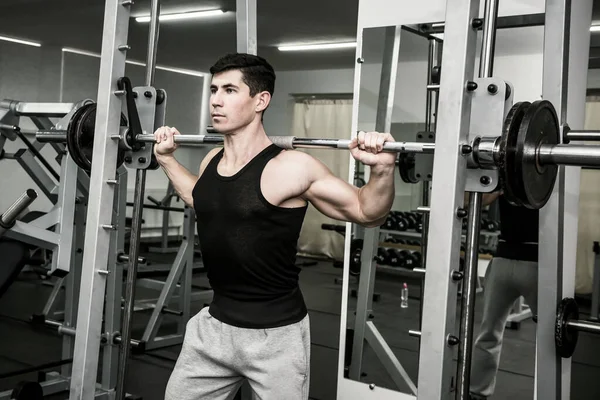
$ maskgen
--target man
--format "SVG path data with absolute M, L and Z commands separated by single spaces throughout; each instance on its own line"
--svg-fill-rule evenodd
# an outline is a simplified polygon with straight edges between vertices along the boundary
M 272 144 L 262 124 L 262 115 L 269 105 L 274 90 L 275 72 L 264 58 L 246 54 L 232 54 L 222 58 L 210 69 L 212 76 L 210 107 L 213 127 L 224 135 L 224 147 L 212 149 L 201 163 L 198 176 L 191 173 L 175 160 L 173 153 L 177 147 L 172 136 L 180 134 L 175 128 L 161 127 L 155 133 L 154 154 L 181 198 L 196 211 L 201 248 L 210 283 L 214 291 L 213 301 L 188 322 L 182 350 L 166 389 L 166 400 L 209 399 L 231 399 L 246 378 L 257 399 L 308 399 L 309 386 L 310 337 L 308 313 L 298 284 L 299 268 L 295 266 L 297 241 L 309 202 L 328 217 L 374 227 L 383 223 L 392 205 L 394 194 L 395 154 L 382 152 L 384 142 L 394 140 L 390 134 L 362 133 L 351 142 L 350 151 L 354 158 L 371 167 L 370 182 L 359 189 L 336 177 L 319 161 L 300 151 L 285 151 Z
M 470 391 L 472 400 L 485 400 L 494 393 L 503 337 L 506 321 L 515 301 L 522 295 L 530 307 L 533 315 L 537 316 L 538 266 L 539 211 L 513 206 L 505 199 L 500 191 L 484 196 L 483 205 L 491 204 L 498 197 L 500 216 L 500 231 L 498 247 L 495 256 L 488 266 L 485 278 L 483 313 L 480 332 L 475 342 L 472 366 Z

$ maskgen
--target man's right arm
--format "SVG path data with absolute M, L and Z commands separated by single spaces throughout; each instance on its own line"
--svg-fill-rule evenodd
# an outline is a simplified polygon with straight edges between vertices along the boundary
M 192 192 L 195 185 L 210 160 L 219 149 L 212 149 L 202 161 L 200 167 L 198 176 L 194 175 L 175 159 L 173 153 L 178 147 L 172 137 L 180 133 L 175 128 L 165 127 L 160 127 L 155 133 L 154 153 L 159 164 L 173 185 L 175 190 L 179 196 L 188 206 L 193 207 L 193 201 Z
M 157 156 L 157 161 L 171 182 L 175 190 L 179 196 L 188 206 L 193 207 L 193 203 L 192 192 L 198 177 L 189 171 L 175 159 L 174 155 L 169 155 L 165 156 Z

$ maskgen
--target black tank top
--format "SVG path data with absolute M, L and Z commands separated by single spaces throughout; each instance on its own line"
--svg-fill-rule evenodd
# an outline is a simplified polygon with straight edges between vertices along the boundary
M 203 260 L 214 295 L 209 311 L 212 316 L 225 323 L 244 328 L 273 328 L 298 322 L 306 316 L 307 310 L 298 283 L 300 268 L 296 266 L 297 243 L 307 207 L 293 208 L 283 208 L 270 204 L 262 194 L 260 186 L 261 175 L 267 163 L 282 150 L 278 146 L 271 145 L 262 151 L 233 176 L 227 177 L 218 174 L 217 167 L 223 155 L 223 150 L 216 154 L 209 163 L 193 189 L 194 206 L 197 217 L 197 227 Z
M 501 195 L 498 200 L 499 201 L 500 223 L 500 232 L 499 241 L 496 253 L 497 257 L 526 261 L 538 262 L 539 210 L 534 210 L 523 207 L 517 207 L 512 205 L 505 200 Z

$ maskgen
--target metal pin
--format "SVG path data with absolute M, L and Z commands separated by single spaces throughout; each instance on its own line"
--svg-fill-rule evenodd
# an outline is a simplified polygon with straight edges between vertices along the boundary
M 110 136 L 111 139 L 116 140 L 121 140 L 121 135 L 119 134 L 114 134 Z
M 117 48 L 121 51 L 126 51 L 131 49 L 131 47 L 130 46 L 125 44 L 126 45 L 121 45 Z
M 126 91 L 124 90 L 118 90 L 114 91 L 114 93 L 116 96 L 122 96 L 126 94 Z
M 132 0 L 124 0 L 122 3 L 123 6 L 130 6 L 134 4 L 134 1 Z
M 105 276 L 109 274 L 109 271 L 107 270 L 97 270 L 97 272 L 98 274 L 103 275 Z
M 110 179 L 106 181 L 107 184 L 111 185 L 115 185 L 119 182 L 115 179 Z
M 115 230 L 117 229 L 115 225 L 110 225 L 105 224 L 101 225 L 102 228 L 108 230 Z

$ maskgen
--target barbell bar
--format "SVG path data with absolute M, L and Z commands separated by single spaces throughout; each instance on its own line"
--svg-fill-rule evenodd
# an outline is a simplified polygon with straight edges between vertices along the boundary
M 513 105 L 505 120 L 501 136 L 476 138 L 471 145 L 463 145 L 461 151 L 469 160 L 471 166 L 486 169 L 498 169 L 503 190 L 508 201 L 515 205 L 536 209 L 542 208 L 552 193 L 559 165 L 592 167 L 600 165 L 600 146 L 559 144 L 561 130 L 555 110 L 551 103 L 545 100 L 539 100 L 532 103 L 520 102 Z M 85 169 L 91 168 L 91 162 L 95 120 L 91 108 L 88 112 L 75 113 L 66 131 L 39 131 L 36 135 L 36 139 L 41 142 L 67 142 L 67 146 L 77 164 Z M 271 136 L 270 140 L 275 144 L 285 149 L 310 148 L 348 149 L 351 141 L 347 139 L 298 138 L 291 136 Z M 383 151 L 414 154 L 418 153 L 429 154 L 435 153 L 435 144 L 418 142 L 386 142 L 383 147 Z M 224 135 L 176 135 L 174 140 L 178 144 L 186 146 L 219 145 L 224 143 Z M 121 134 L 111 135 L 112 139 L 119 140 L 121 149 L 134 148 L 136 144 L 156 142 L 153 134 L 139 134 L 133 137 L 121 121 Z M 118 157 L 121 164 L 123 157 Z
M 555 144 L 540 144 L 535 150 L 535 156 L 540 165 L 593 166 L 600 166 L 600 146 Z M 312 138 L 300 138 L 292 136 L 269 136 L 270 141 L 285 149 L 308 148 L 348 149 L 351 141 L 346 139 Z M 385 142 L 382 151 L 389 152 L 416 153 L 431 154 L 435 153 L 435 144 L 418 142 Z M 210 135 L 183 134 L 174 136 L 174 142 L 183 146 L 223 145 L 224 139 L 222 135 Z M 42 143 L 55 142 L 65 142 L 67 136 L 66 131 L 58 130 L 54 131 L 38 131 L 35 139 Z M 146 143 L 155 143 L 155 138 L 153 134 L 142 134 L 135 137 L 136 141 Z M 499 137 L 495 137 L 492 150 L 494 161 L 498 160 L 500 152 L 498 148 Z
M 349 149 L 351 141 L 347 139 L 309 138 L 299 138 L 292 136 L 270 136 L 269 140 L 283 148 L 291 149 L 298 148 L 318 148 Z M 217 135 L 181 134 L 179 135 L 174 135 L 174 142 L 179 145 L 188 146 L 221 145 L 224 141 L 224 136 Z M 430 154 L 434 153 L 435 144 L 431 143 L 405 142 L 385 142 L 383 149 L 386 152 L 426 153 Z M 63 130 L 57 130 L 53 131 L 37 131 L 36 136 L 37 141 L 45 143 L 50 142 L 65 142 L 67 137 L 67 131 Z M 146 143 L 155 143 L 155 138 L 153 134 L 143 134 L 135 136 L 135 141 Z
M 595 166 L 600 166 L 600 146 L 554 144 L 556 145 L 542 144 L 535 149 L 535 156 L 540 165 Z M 308 148 L 348 149 L 351 141 L 346 139 L 312 138 L 300 138 L 292 136 L 269 136 L 270 141 L 285 149 Z M 385 152 L 420 153 L 432 155 L 435 151 L 435 144 L 418 142 L 385 142 L 383 148 Z M 183 134 L 174 136 L 174 142 L 183 146 L 223 145 L 224 139 L 223 135 L 210 135 Z M 35 138 L 40 142 L 65 142 L 67 136 L 66 131 L 38 131 Z M 153 134 L 142 134 L 135 137 L 136 141 L 146 143 L 155 143 L 155 138 Z M 500 151 L 498 147 L 500 137 L 494 137 L 493 148 L 494 165 L 498 162 Z

